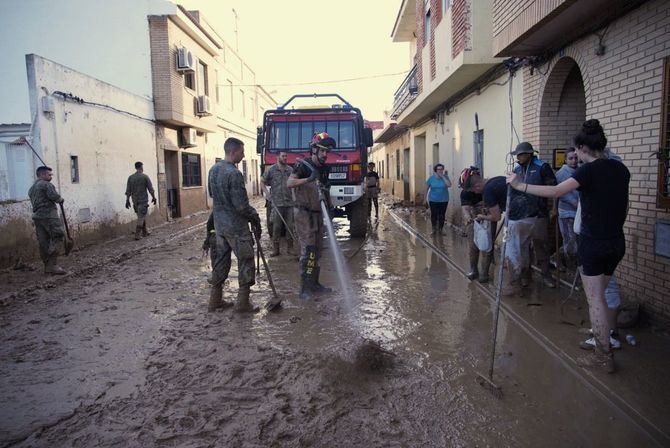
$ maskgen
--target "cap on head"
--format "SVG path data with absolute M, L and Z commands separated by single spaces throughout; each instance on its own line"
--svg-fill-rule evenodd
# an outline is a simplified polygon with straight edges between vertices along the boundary
M 327 150 L 333 149 L 336 145 L 336 141 L 325 132 L 315 133 L 313 137 L 311 142 L 311 146 L 324 149 L 329 149 Z
M 532 145 L 530 143 L 526 142 L 520 142 L 516 147 L 512 154 L 516 156 L 516 155 L 523 154 L 532 154 L 534 153 L 534 149 Z

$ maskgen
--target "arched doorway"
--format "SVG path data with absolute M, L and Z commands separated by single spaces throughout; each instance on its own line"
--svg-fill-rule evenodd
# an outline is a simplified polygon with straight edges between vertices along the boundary
M 542 94 L 540 106 L 539 135 L 539 142 L 540 158 L 551 164 L 555 170 L 561 168 L 555 162 L 554 156 L 555 150 L 564 150 L 573 145 L 573 138 L 586 118 L 586 99 L 584 83 L 581 71 L 576 61 L 569 57 L 563 57 L 557 61 L 548 75 Z M 557 219 L 552 219 L 549 223 L 549 253 L 553 253 L 558 246 L 562 244 Z M 559 159 L 558 164 L 563 164 Z
M 562 57 L 554 66 L 549 74 L 543 91 L 540 109 L 539 144 L 540 158 L 552 164 L 554 149 L 572 147 L 572 138 L 580 128 L 581 124 L 585 121 L 586 109 L 585 89 L 581 71 L 575 60 L 569 57 Z

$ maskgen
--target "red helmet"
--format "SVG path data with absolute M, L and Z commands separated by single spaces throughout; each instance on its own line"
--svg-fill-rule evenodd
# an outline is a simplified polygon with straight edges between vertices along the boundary
M 311 142 L 311 146 L 326 149 L 333 149 L 336 145 L 336 141 L 325 132 L 317 133 L 314 134 Z

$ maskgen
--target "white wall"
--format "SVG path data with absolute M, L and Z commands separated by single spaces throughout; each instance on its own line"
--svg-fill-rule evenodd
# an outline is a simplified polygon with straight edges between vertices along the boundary
M 177 10 L 175 5 L 165 0 L 3 0 L 0 15 L 0 52 L 3 56 L 3 62 L 0 67 L 0 123 L 29 123 L 31 118 L 29 108 L 24 59 L 26 54 L 38 54 L 140 96 L 152 98 L 152 90 L 148 23 L 147 14 L 173 14 Z
M 66 200 L 65 205 L 74 231 L 89 232 L 103 226 L 112 226 L 128 223 L 135 219 L 134 213 L 124 208 L 127 177 L 135 171 L 133 162 L 140 161 L 144 162 L 144 171 L 152 180 L 156 189 L 157 160 L 156 155 L 155 128 L 153 121 L 153 103 L 147 99 L 137 96 L 61 65 L 35 55 L 28 55 L 26 59 L 30 84 L 31 110 L 38 113 L 33 134 L 33 145 L 48 165 L 55 169 L 53 183 Z M 70 92 L 88 102 L 105 105 L 109 108 L 67 101 L 52 93 L 56 91 Z M 80 182 L 73 183 L 70 174 L 70 156 L 78 156 Z M 51 114 L 42 112 L 42 102 L 44 97 L 52 99 L 55 112 Z M 91 221 L 86 223 L 80 217 L 81 209 L 90 209 Z M 137 117 L 109 109 L 114 108 L 137 116 Z

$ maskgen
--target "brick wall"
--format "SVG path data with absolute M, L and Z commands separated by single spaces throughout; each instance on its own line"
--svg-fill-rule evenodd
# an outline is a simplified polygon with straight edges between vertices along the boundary
M 173 50 L 169 47 L 167 17 L 163 16 L 150 16 L 149 21 L 151 60 L 152 77 L 154 104 L 155 111 L 167 111 L 171 110 L 172 104 L 172 93 L 169 75 L 170 71 L 170 62 L 175 60 Z
M 423 75 L 422 52 L 423 48 L 425 45 L 425 30 L 424 23 L 425 9 L 423 0 L 416 0 L 416 27 L 415 25 L 416 32 L 416 53 L 414 56 L 414 63 L 417 68 L 416 75 L 418 89 L 418 93 L 421 94 L 423 90 Z
M 529 68 L 524 69 L 524 138 L 537 146 L 552 141 L 553 135 L 564 131 L 558 126 L 551 126 L 548 113 L 556 104 L 555 83 L 569 79 L 572 67 L 578 67 L 583 79 L 585 100 L 585 118 L 598 118 L 605 129 L 609 146 L 621 156 L 631 173 L 630 192 L 630 209 L 624 231 L 626 236 L 626 255 L 616 272 L 625 296 L 640 301 L 655 321 L 670 324 L 670 259 L 654 255 L 654 226 L 658 219 L 670 219 L 670 211 L 656 208 L 656 185 L 658 161 L 652 154 L 658 150 L 660 130 L 663 58 L 670 55 L 670 2 L 655 0 L 646 3 L 630 13 L 610 24 L 603 42 L 607 49 L 603 56 L 594 55 L 599 38 L 592 34 L 568 46 L 548 63 L 531 73 Z
M 494 0 L 493 9 L 493 54 L 496 55 L 509 44 L 518 38 L 558 8 L 574 2 L 573 0 Z
M 471 49 L 471 37 L 470 39 L 471 27 L 470 13 L 471 11 L 470 0 L 454 0 L 452 6 L 452 58 L 456 58 L 462 51 Z

